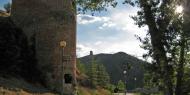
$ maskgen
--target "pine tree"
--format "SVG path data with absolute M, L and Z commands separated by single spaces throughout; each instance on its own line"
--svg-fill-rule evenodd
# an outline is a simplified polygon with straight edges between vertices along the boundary
M 92 87 L 96 87 L 98 83 L 97 82 L 98 79 L 97 78 L 98 73 L 97 70 L 97 63 L 94 59 L 93 57 L 91 60 L 91 62 L 88 68 L 88 73 L 87 74 L 89 77 L 90 82 L 91 80 Z
M 88 72 L 87 75 L 89 76 L 89 80 L 90 80 L 93 87 L 97 87 L 98 86 L 106 88 L 106 87 L 109 83 L 110 79 L 109 75 L 106 70 L 103 64 L 99 63 L 98 62 L 98 61 L 93 58 L 92 57 L 91 62 L 88 68 Z
M 106 70 L 103 64 L 98 64 L 98 69 L 97 67 L 98 74 L 97 78 L 98 76 L 97 80 L 98 78 L 98 85 L 105 88 L 109 83 L 110 78 L 109 75 Z

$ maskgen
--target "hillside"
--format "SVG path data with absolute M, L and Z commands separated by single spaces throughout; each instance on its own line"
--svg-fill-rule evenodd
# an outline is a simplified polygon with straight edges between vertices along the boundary
M 131 69 L 127 71 L 127 89 L 131 90 L 135 88 L 143 87 L 144 68 L 144 65 L 147 63 L 137 58 L 127 54 L 123 52 L 117 52 L 119 53 L 111 54 L 103 54 L 91 55 L 79 58 L 80 61 L 87 66 L 90 64 L 92 56 L 95 60 L 97 60 L 99 64 L 102 63 L 106 68 L 106 69 L 110 76 L 111 82 L 111 83 L 116 84 L 119 80 L 123 80 L 124 82 L 123 68 L 123 64 L 127 64 L 131 66 Z M 135 82 L 135 78 L 136 76 L 136 80 Z

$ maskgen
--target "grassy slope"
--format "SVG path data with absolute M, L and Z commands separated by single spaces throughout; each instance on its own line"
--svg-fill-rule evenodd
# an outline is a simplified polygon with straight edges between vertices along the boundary
M 55 95 L 57 94 L 47 93 L 33 93 L 21 90 L 12 90 L 6 89 L 1 87 L 0 90 L 0 95 Z
M 42 86 L 36 84 L 32 84 L 28 82 L 21 78 L 9 77 L 0 77 L 0 95 L 57 95 L 55 94 L 50 93 L 53 92 L 46 89 Z

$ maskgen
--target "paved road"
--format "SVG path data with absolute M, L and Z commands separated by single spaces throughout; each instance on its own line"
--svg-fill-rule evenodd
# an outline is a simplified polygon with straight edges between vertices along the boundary
M 128 93 L 125 95 L 135 95 L 132 93 Z
M 124 93 L 115 93 L 112 95 L 124 95 L 126 94 Z M 128 93 L 126 95 L 135 95 L 132 93 Z

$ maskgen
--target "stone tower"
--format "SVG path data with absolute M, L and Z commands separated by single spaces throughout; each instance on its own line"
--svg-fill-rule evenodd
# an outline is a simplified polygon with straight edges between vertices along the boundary
M 29 44 L 31 46 L 35 46 L 35 49 L 37 61 L 40 66 L 42 70 L 45 70 L 47 83 L 50 88 L 59 92 L 63 91 L 65 95 L 70 95 L 73 91 L 73 84 L 75 84 L 76 80 L 76 72 L 75 74 L 76 66 L 76 19 L 75 0 L 13 0 L 12 3 L 12 8 L 11 17 L 16 25 L 21 28 L 22 28 L 25 34 L 27 35 Z M 60 42 L 65 40 L 67 44 L 62 55 L 62 49 L 60 46 Z M 72 83 L 67 83 L 66 80 L 67 76 L 70 79 L 72 79 Z M 47 68 L 47 66 L 49 67 L 51 68 Z

